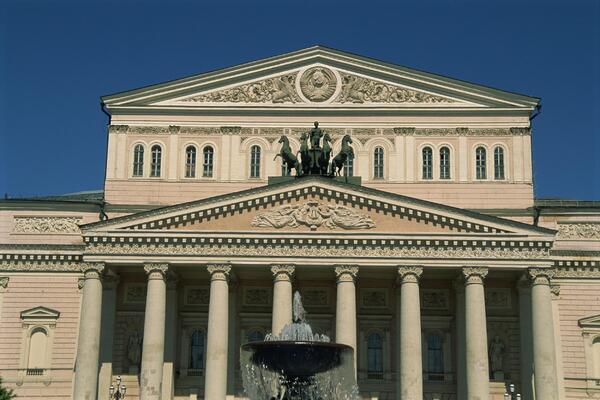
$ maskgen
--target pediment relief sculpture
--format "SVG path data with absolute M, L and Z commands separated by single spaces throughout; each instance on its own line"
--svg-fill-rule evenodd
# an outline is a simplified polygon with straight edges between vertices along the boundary
M 252 227 L 290 228 L 294 228 L 302 225 L 307 226 L 314 230 L 322 226 L 332 229 L 369 229 L 375 227 L 375 223 L 370 216 L 359 213 L 350 208 L 341 205 L 323 204 L 316 201 L 309 201 L 305 203 L 293 205 L 285 205 L 269 211 L 261 213 L 254 217 L 251 223 Z

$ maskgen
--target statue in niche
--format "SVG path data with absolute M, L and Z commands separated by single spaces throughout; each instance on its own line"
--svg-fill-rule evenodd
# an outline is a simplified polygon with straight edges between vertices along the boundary
M 504 375 L 503 360 L 505 352 L 505 346 L 503 342 L 499 336 L 495 335 L 490 345 L 489 351 L 490 363 L 490 367 L 492 374 L 493 380 L 504 380 Z
M 132 334 L 129 337 L 127 351 L 127 356 L 129 363 L 130 373 L 136 373 L 139 371 L 139 367 L 141 360 L 141 347 L 142 339 L 139 335 L 137 330 L 134 330 Z

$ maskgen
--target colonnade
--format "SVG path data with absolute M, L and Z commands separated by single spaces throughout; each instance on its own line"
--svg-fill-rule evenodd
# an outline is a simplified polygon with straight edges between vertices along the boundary
M 467 338 L 459 348 L 465 355 L 459 355 L 459 382 L 464 375 L 463 388 L 466 400 L 489 400 L 489 373 L 484 281 L 488 273 L 486 267 L 463 267 L 461 288 L 464 292 L 464 307 L 458 328 Z M 419 282 L 424 269 L 418 266 L 398 266 L 398 287 L 400 299 L 398 312 L 399 330 L 398 338 L 399 352 L 397 374 L 399 400 L 423 400 L 421 325 Z M 168 264 L 151 263 L 143 265 L 148 281 L 140 378 L 140 400 L 160 400 L 163 396 L 162 385 L 165 348 L 166 296 L 166 283 Z M 102 298 L 102 273 L 105 266 L 101 263 L 86 263 L 84 269 L 84 283 L 75 375 L 74 400 L 95 400 L 97 396 L 99 351 Z M 232 267 L 227 264 L 210 264 L 207 268 L 210 275 L 210 292 L 207 336 L 206 373 L 204 399 L 209 400 L 225 400 L 227 390 L 229 310 L 229 277 Z M 533 337 L 534 390 L 538 399 L 558 400 L 558 386 L 552 316 L 550 282 L 553 270 L 545 268 L 529 268 L 528 275 L 531 286 L 531 313 Z M 356 353 L 357 337 L 356 280 L 359 274 L 358 265 L 335 265 L 334 270 L 337 284 L 335 341 L 352 347 Z M 272 332 L 278 335 L 284 326 L 292 321 L 292 282 L 295 269 L 294 265 L 271 265 L 274 281 L 273 296 Z

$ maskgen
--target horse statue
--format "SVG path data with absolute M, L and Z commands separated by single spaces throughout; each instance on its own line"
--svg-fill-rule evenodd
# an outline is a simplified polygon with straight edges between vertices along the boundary
M 332 148 L 330 144 L 332 139 L 328 133 L 324 133 L 323 138 L 323 142 L 321 158 L 319 164 L 321 171 L 321 175 L 327 175 L 329 167 L 330 157 L 331 159 Z
M 301 175 L 302 173 L 298 159 L 291 149 L 289 144 L 289 140 L 286 136 L 282 135 L 277 143 L 282 143 L 281 149 L 279 153 L 275 155 L 274 160 L 278 157 L 282 157 L 282 161 L 285 166 L 287 171 L 287 175 L 291 175 L 292 168 L 296 170 L 296 175 Z
M 335 176 L 341 176 L 341 171 L 345 164 L 346 165 L 348 160 L 352 160 L 354 157 L 354 152 L 350 144 L 353 143 L 350 135 L 345 135 L 342 139 L 342 143 L 340 152 L 336 155 L 332 161 L 331 166 L 331 170 L 330 175 Z
M 300 148 L 298 152 L 301 157 L 301 167 L 302 173 L 306 175 L 310 173 L 310 167 L 311 169 L 310 160 L 309 147 L 308 142 L 309 136 L 308 132 L 303 132 L 300 137 Z

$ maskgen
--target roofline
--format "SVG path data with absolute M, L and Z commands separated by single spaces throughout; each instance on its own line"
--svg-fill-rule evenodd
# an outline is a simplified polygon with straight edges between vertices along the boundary
M 493 223 L 511 226 L 520 229 L 530 230 L 545 235 L 554 235 L 557 231 L 550 229 L 524 223 L 497 217 L 455 207 L 445 205 L 429 201 L 401 195 L 363 186 L 337 181 L 326 177 L 316 176 L 307 176 L 296 179 L 279 183 L 257 187 L 183 203 L 158 208 L 133 214 L 117 217 L 113 219 L 86 224 L 79 226 L 83 231 L 87 231 L 97 228 L 134 220 L 141 217 L 165 214 L 174 211 L 213 202 L 220 201 L 242 197 L 250 194 L 262 192 L 275 189 L 282 189 L 286 187 L 295 185 L 299 180 L 319 182 L 324 182 L 343 189 L 349 189 L 359 192 L 428 207 L 442 211 L 459 213 L 472 218 L 484 220 Z

